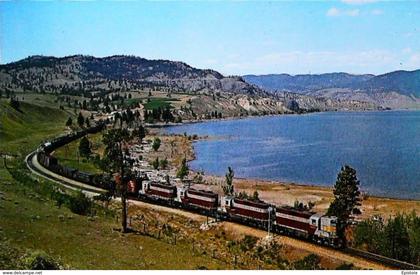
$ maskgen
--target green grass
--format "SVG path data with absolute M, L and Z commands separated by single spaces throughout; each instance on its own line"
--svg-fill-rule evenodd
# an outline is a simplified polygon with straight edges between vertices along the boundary
M 149 110 L 156 109 L 160 107 L 162 108 L 166 108 L 167 106 L 171 107 L 171 101 L 178 101 L 177 99 L 165 98 L 153 98 L 149 100 L 151 101 L 144 104 L 145 109 Z
M 29 249 L 41 249 L 71 268 L 76 269 L 192 269 L 202 265 L 211 268 L 223 268 L 218 262 L 210 257 L 195 256 L 187 243 L 180 243 L 173 245 L 146 236 L 130 234 L 122 235 L 118 232 L 119 226 L 113 218 L 101 216 L 93 220 L 85 216 L 75 215 L 65 208 L 57 208 L 49 198 L 40 197 L 30 189 L 17 184 L 8 175 L 2 174 L 0 188 L 6 199 L 2 201 L 0 209 L 1 223 L 0 239 L 6 240 L 18 250 L 23 252 Z M 65 216 L 64 220 L 60 220 L 59 216 Z M 10 181 L 11 185 L 5 184 Z
M 0 269 L 9 268 L 18 268 L 19 260 L 27 250 L 40 249 L 59 260 L 66 266 L 73 269 L 194 269 L 200 266 L 204 266 L 211 269 L 226 268 L 226 264 L 214 259 L 208 255 L 195 254 L 188 242 L 179 242 L 175 245 L 143 235 L 129 234 L 122 235 L 118 231 L 120 226 L 113 217 L 97 212 L 98 217 L 93 220 L 87 217 L 74 214 L 64 207 L 58 208 L 52 200 L 35 189 L 36 181 L 28 185 L 13 177 L 0 161 Z M 23 164 L 23 159 L 25 155 L 37 147 L 42 140 L 62 133 L 68 114 L 58 109 L 46 107 L 39 104 L 22 103 L 21 112 L 12 109 L 6 101 L 0 101 L 1 121 L 0 136 L 0 151 L 19 156 L 6 162 L 9 167 L 17 167 L 21 173 L 30 174 Z
M 68 117 L 67 113 L 61 110 L 44 106 L 44 107 L 38 105 L 21 102 L 20 107 L 20 111 L 18 111 L 9 106 L 9 102 L 5 100 L 0 100 L 0 152 L 4 152 L 14 154 L 21 154 L 28 153 L 31 149 L 35 149 L 41 141 L 54 136 L 55 136 L 65 130 L 65 123 Z
M 92 159 L 87 159 L 79 156 L 78 150 L 80 139 L 68 144 L 58 149 L 54 152 L 54 156 L 58 159 L 60 164 L 66 166 L 78 169 L 78 170 L 87 172 L 92 173 L 101 173 L 101 170 L 94 165 Z M 98 133 L 93 135 L 89 135 L 88 138 L 92 145 L 92 149 L 95 153 L 101 151 L 101 147 L 100 142 L 102 138 L 102 133 Z

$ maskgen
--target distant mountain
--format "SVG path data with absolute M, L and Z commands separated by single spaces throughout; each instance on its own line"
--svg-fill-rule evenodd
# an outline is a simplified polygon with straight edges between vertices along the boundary
M 374 77 L 374 75 L 354 75 L 346 73 L 326 73 L 328 74 L 310 75 L 312 74 L 300 75 L 279 74 L 257 75 L 245 75 L 243 77 L 247 82 L 258 86 L 264 89 L 272 91 L 287 91 L 299 93 L 306 93 L 310 91 L 318 90 L 328 88 L 343 88 L 355 86 L 368 80 Z
M 355 75 L 344 73 L 333 73 L 314 75 L 296 75 L 280 74 L 258 75 L 246 75 L 242 77 L 249 83 L 275 94 L 282 92 L 290 92 L 312 96 L 318 98 L 326 98 L 338 101 L 351 101 L 368 102 L 380 106 L 388 108 L 401 108 L 420 109 L 420 70 L 414 71 L 396 71 L 377 76 L 368 74 L 362 75 Z
M 246 75 L 242 77 L 248 82 L 269 91 L 286 91 L 300 93 L 310 94 L 315 91 L 334 88 L 346 88 L 363 92 L 369 93 L 396 92 L 403 95 L 410 96 L 414 95 L 420 99 L 420 70 L 414 71 L 396 71 L 377 76 L 369 74 L 359 75 L 355 75 L 344 73 L 331 73 L 315 75 L 310 74 L 304 75 L 273 74 L 265 75 Z
M 37 91 L 55 91 L 61 93 L 84 91 L 93 91 L 126 90 L 146 87 L 163 86 L 175 91 L 211 92 L 226 92 L 252 95 L 257 94 L 266 94 L 260 89 L 247 83 L 240 77 L 225 77 L 221 74 L 212 70 L 205 70 L 194 68 L 182 62 L 163 60 L 153 60 L 132 56 L 114 56 L 99 58 L 91 56 L 76 55 L 61 58 L 41 56 L 34 56 L 15 62 L 0 66 L 0 88 L 19 89 Z
M 118 55 L 100 58 L 81 55 L 62 57 L 32 56 L 10 64 L 0 65 L 0 90 L 20 92 L 35 92 L 90 97 L 99 97 L 109 94 L 123 92 L 140 92 L 144 93 L 154 91 L 164 93 L 168 96 L 172 94 L 182 94 L 188 96 L 190 100 L 196 106 L 195 113 L 205 115 L 215 110 L 229 115 L 282 113 L 290 111 L 300 112 L 306 110 L 368 110 L 380 108 L 376 103 L 354 100 L 348 101 L 338 100 L 286 92 L 269 92 L 251 83 L 246 82 L 241 76 L 224 76 L 216 71 L 208 69 L 198 69 L 181 62 L 165 60 L 151 60 L 139 57 Z M 303 92 L 309 87 L 314 90 L 326 87 L 352 85 L 374 77 L 370 75 L 362 76 L 355 76 L 343 73 L 318 76 L 292 76 L 288 75 L 272 76 L 273 82 L 271 86 L 275 89 L 279 87 L 296 92 Z M 257 83 L 263 87 L 264 81 Z M 258 75 L 253 78 L 259 80 Z
M 380 91 L 385 92 L 396 92 L 405 95 L 409 96 L 413 95 L 420 98 L 420 69 L 413 71 L 396 71 L 376 76 L 364 82 L 360 83 L 359 88 L 371 92 L 376 92 Z

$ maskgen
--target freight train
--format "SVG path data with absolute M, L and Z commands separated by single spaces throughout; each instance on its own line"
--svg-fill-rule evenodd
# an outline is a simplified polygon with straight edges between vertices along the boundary
M 158 182 L 145 180 L 141 182 L 141 188 L 135 187 L 136 183 L 132 181 L 130 190 L 132 197 L 142 200 L 163 205 L 185 209 L 207 215 L 217 219 L 231 221 L 266 230 L 270 229 L 273 232 L 281 234 L 309 240 L 322 244 L 338 248 L 342 247 L 342 243 L 340 239 L 337 235 L 337 217 L 327 215 L 306 210 L 301 210 L 288 206 L 277 206 L 258 200 L 240 198 L 233 196 L 221 196 L 214 192 L 201 190 L 186 186 L 180 187 L 163 182 Z
M 87 173 L 73 168 L 61 165 L 57 159 L 53 156 L 51 154 L 54 150 L 62 146 L 78 139 L 88 134 L 96 133 L 102 130 L 105 125 L 103 122 L 99 122 L 98 124 L 92 127 L 65 135 L 52 139 L 41 144 L 37 150 L 36 158 L 39 163 L 50 171 L 68 178 L 90 185 L 108 190 L 113 189 L 115 182 L 105 175 L 99 175 Z
M 337 218 L 333 216 L 328 216 L 322 213 L 317 213 L 306 210 L 297 209 L 289 206 L 276 206 L 260 200 L 255 200 L 233 196 L 223 196 L 210 191 L 200 190 L 189 186 L 177 186 L 167 182 L 161 182 L 150 180 L 146 177 L 138 177 L 129 181 L 127 187 L 130 198 L 166 206 L 179 208 L 209 216 L 217 219 L 235 222 L 285 235 L 291 236 L 338 248 L 342 247 L 342 243 L 337 234 Z M 116 181 L 110 178 L 106 179 L 97 175 L 93 175 L 60 165 L 57 159 L 50 155 L 53 150 L 86 134 L 86 131 L 73 134 L 55 139 L 40 146 L 37 153 L 37 160 L 46 168 L 65 177 L 111 191 L 115 188 Z M 90 130 L 89 132 L 99 131 L 101 126 Z

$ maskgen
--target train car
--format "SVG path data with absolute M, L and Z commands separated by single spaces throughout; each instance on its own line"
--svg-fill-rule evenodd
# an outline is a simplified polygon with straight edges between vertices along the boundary
M 57 173 L 65 177 L 73 179 L 75 178 L 75 174 L 78 170 L 73 168 L 59 165 L 56 165 L 60 167 L 58 169 L 59 171 Z
M 139 190 L 139 184 L 137 184 L 141 181 L 135 180 L 133 179 L 128 182 L 127 188 L 127 192 L 132 195 L 137 194 L 138 194 Z
M 177 190 L 176 186 L 164 183 L 155 182 L 153 181 L 143 181 L 141 190 L 139 192 L 140 195 L 144 195 L 148 197 L 161 199 L 166 200 L 174 200 L 177 196 Z
M 335 247 L 341 247 L 343 242 L 338 238 L 337 233 L 337 217 L 333 216 L 328 216 L 324 214 L 319 213 L 311 216 L 310 219 L 310 223 L 312 226 L 316 226 L 316 230 L 313 236 L 313 240 L 319 243 Z
M 197 208 L 204 209 L 212 211 L 216 211 L 218 207 L 218 194 L 210 191 L 200 190 L 195 189 L 191 188 L 180 188 L 178 196 L 179 196 L 179 201 L 181 201 L 184 205 L 188 206 L 192 206 L 193 208 Z
M 225 197 L 223 204 L 225 210 L 231 218 L 238 221 L 255 225 L 259 227 L 263 227 L 268 226 L 269 221 L 272 217 L 271 218 L 272 209 L 270 205 L 262 201 L 255 201 L 247 199 L 241 199 L 233 197 Z
M 51 166 L 56 165 L 58 164 L 58 160 L 54 157 L 47 155 L 44 153 L 39 153 L 37 156 L 38 162 L 43 166 L 47 168 Z
M 289 206 L 276 207 L 274 230 L 283 234 L 287 234 L 307 238 L 309 238 L 313 236 L 317 228 L 316 225 L 311 225 L 310 218 L 315 214 L 309 211 L 299 210 Z
M 92 174 L 80 171 L 75 171 L 75 173 L 73 175 L 73 179 L 79 181 L 84 182 L 82 183 L 92 184 L 93 175 Z

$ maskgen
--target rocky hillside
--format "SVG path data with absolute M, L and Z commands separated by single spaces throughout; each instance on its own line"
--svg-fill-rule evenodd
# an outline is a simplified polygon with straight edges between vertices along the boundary
M 345 73 L 334 73 L 315 75 L 298 75 L 292 76 L 287 74 L 269 75 L 247 75 L 243 77 L 246 81 L 270 92 L 292 92 L 320 98 L 326 98 L 341 101 L 361 101 L 377 105 L 388 108 L 420 108 L 420 70 L 414 71 L 397 71 L 377 76 L 371 75 L 353 75 Z
M 247 82 L 258 86 L 264 89 L 272 91 L 285 91 L 297 93 L 307 93 L 305 92 L 329 88 L 340 88 L 351 87 L 370 79 L 375 76 L 371 75 L 355 75 L 344 73 L 327 73 L 329 74 L 311 75 L 308 74 L 304 75 L 297 75 L 293 76 L 288 74 L 279 74 L 257 75 L 245 75 L 243 77 Z
M 278 113 L 293 111 L 351 109 L 351 110 L 374 109 L 378 108 L 375 104 L 360 102 L 353 100 L 344 102 L 340 100 L 320 98 L 313 98 L 307 95 L 272 93 L 266 91 L 255 85 L 247 83 L 242 77 L 234 76 L 227 77 L 213 70 L 205 70 L 194 68 L 182 62 L 163 60 L 152 60 L 131 56 L 114 56 L 99 58 L 89 56 L 75 55 L 61 58 L 54 57 L 34 56 L 15 62 L 0 66 L 0 90 L 19 92 L 27 92 L 50 93 L 65 95 L 91 97 L 101 96 L 103 102 L 103 96 L 109 96 L 121 92 L 162 92 L 166 94 L 186 94 L 196 103 L 197 109 L 192 111 L 196 114 L 201 114 L 206 116 L 213 111 L 220 111 L 227 115 L 232 116 L 255 114 Z M 336 77 L 344 84 L 356 81 L 351 75 L 344 74 Z M 306 85 L 320 86 L 325 80 L 314 82 L 308 80 Z M 289 80 L 289 88 L 295 85 L 293 80 Z
M 140 89 L 146 87 L 169 87 L 171 91 L 178 92 L 188 91 L 197 93 L 210 91 L 215 92 L 225 92 L 247 94 L 265 94 L 261 90 L 243 81 L 241 77 L 225 77 L 216 71 L 196 69 L 184 63 L 165 60 L 152 60 L 131 56 L 114 56 L 99 58 L 88 56 L 77 55 L 62 58 L 38 56 L 34 56 L 12 63 L 0 66 L 0 88 L 7 88 L 15 90 L 47 91 L 70 94 L 76 94 L 80 92 L 89 92 Z

